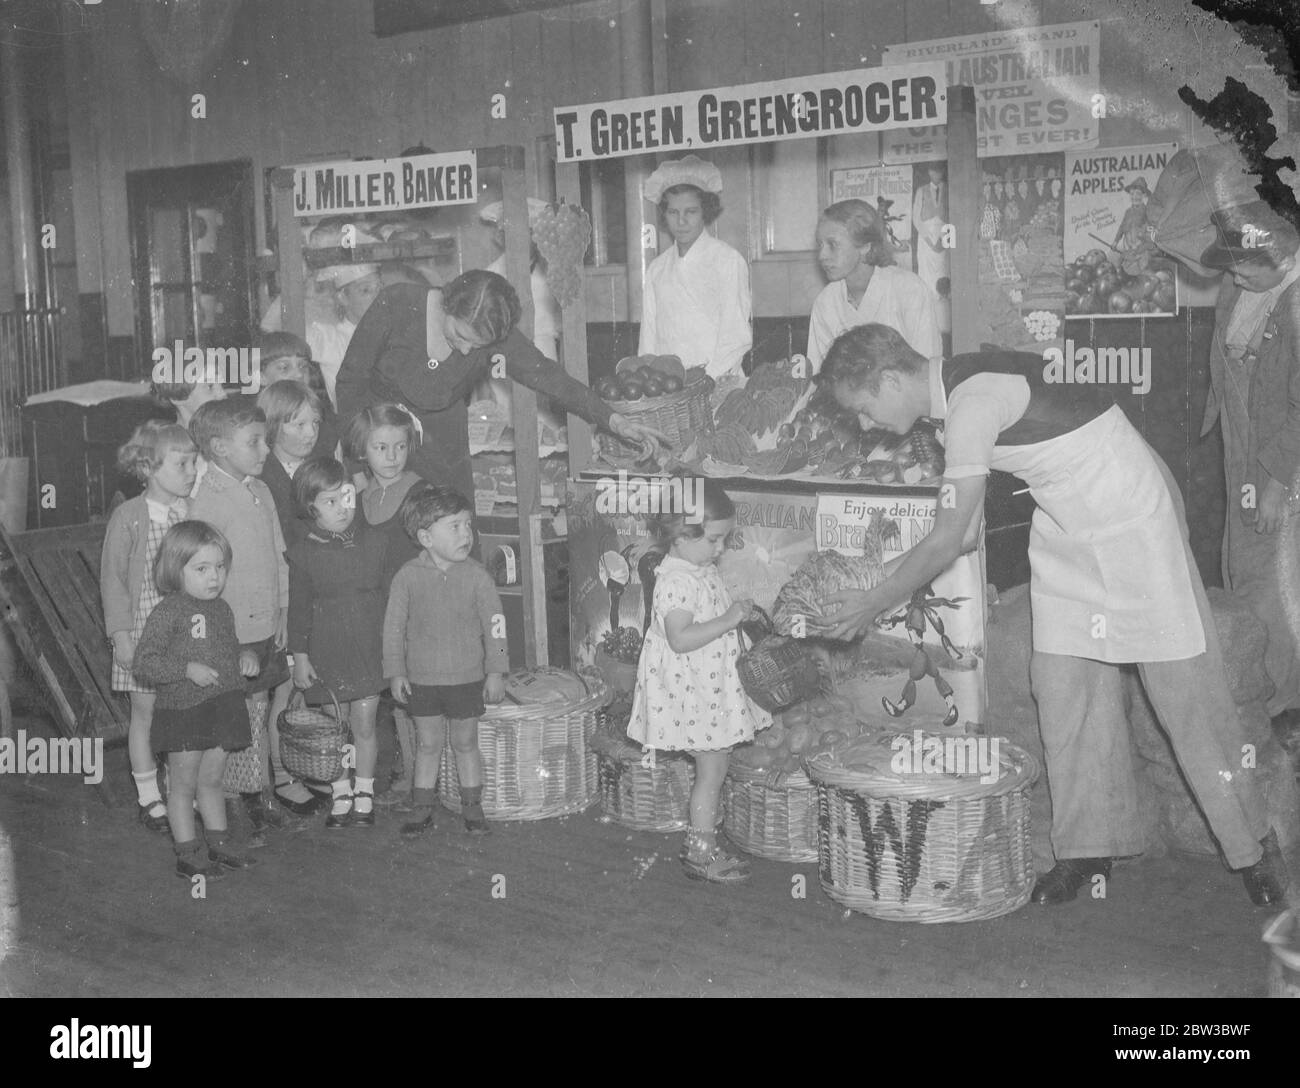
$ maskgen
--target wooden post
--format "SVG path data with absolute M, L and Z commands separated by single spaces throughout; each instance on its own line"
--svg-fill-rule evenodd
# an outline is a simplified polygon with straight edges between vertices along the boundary
M 567 372 L 584 385 L 589 383 L 586 325 L 585 290 L 574 302 L 562 308 L 562 361 Z M 590 424 L 576 416 L 568 416 L 568 439 L 570 474 L 575 477 L 591 465 L 592 458 L 592 429 Z M 581 207 L 579 168 L 576 164 L 559 164 L 556 169 L 558 198 L 575 206 Z
M 978 279 L 980 195 L 981 168 L 977 155 L 976 112 L 974 87 L 951 85 L 948 89 L 947 138 L 949 192 L 949 219 L 956 232 L 955 247 L 950 254 L 950 292 L 952 312 L 952 354 L 979 351 L 983 324 L 979 315 L 979 286 Z
M 273 172 L 275 219 L 282 330 L 305 338 L 305 300 L 306 288 L 299 220 L 294 217 L 293 198 L 293 170 L 281 167 Z
M 530 667 L 549 664 L 544 558 L 541 539 L 541 518 L 537 396 L 533 390 L 516 383 L 512 389 L 512 422 L 515 439 L 514 453 L 521 556 L 521 580 L 526 664 Z M 503 214 L 505 225 L 507 277 L 518 292 L 522 314 L 518 329 L 531 341 L 534 316 L 529 267 L 531 236 L 529 229 L 525 170 L 521 162 L 502 165 Z

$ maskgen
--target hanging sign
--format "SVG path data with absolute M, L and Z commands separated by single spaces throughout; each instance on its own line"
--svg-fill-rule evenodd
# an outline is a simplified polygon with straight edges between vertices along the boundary
M 813 75 L 756 84 L 557 108 L 554 115 L 558 162 L 567 163 L 655 152 L 680 152 L 805 137 L 878 131 L 901 127 L 946 123 L 946 93 L 943 64 L 910 62 L 906 67 L 868 69 Z
M 1092 21 L 1047 25 L 886 46 L 883 57 L 884 64 L 906 66 L 941 61 L 945 67 L 944 86 L 970 85 L 976 89 L 978 153 L 982 158 L 1098 146 L 1100 23 Z M 915 162 L 947 157 L 945 129 L 907 125 L 881 137 L 885 162 Z
M 476 204 L 478 197 L 476 151 L 465 150 L 392 159 L 313 163 L 294 166 L 294 216 L 299 217 L 345 214 L 366 214 L 462 204 Z

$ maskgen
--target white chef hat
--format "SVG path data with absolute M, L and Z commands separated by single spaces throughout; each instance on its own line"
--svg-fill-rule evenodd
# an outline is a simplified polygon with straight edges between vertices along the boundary
M 480 220 L 491 225 L 500 225 L 504 218 L 504 206 L 502 201 L 496 201 L 484 207 L 479 213 Z M 546 201 L 532 197 L 527 198 L 529 224 L 530 229 L 534 228 L 542 211 L 548 206 Z
M 687 184 L 709 193 L 720 194 L 723 187 L 721 173 L 715 165 L 692 154 L 677 160 L 671 160 L 661 163 L 645 182 L 643 186 L 643 194 L 646 200 L 658 204 L 665 190 L 677 185 Z
M 358 263 L 331 265 L 319 270 L 316 277 L 318 282 L 329 283 L 337 289 L 341 289 L 346 286 L 368 276 L 378 274 L 379 270 L 378 264 L 359 262 Z

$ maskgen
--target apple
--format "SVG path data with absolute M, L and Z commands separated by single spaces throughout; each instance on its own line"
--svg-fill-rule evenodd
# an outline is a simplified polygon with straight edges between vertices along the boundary
M 661 382 L 665 394 L 675 393 L 681 390 L 683 386 L 682 379 L 672 374 L 664 376 Z
M 1115 290 L 1109 297 L 1107 303 L 1109 311 L 1113 313 L 1122 313 L 1131 312 L 1133 305 L 1133 298 L 1123 290 Z
M 641 381 L 633 377 L 627 377 L 620 384 L 621 399 L 629 401 L 641 399 L 645 394 L 645 386 Z
M 604 400 L 610 400 L 619 399 L 620 395 L 620 383 L 614 378 L 606 377 L 600 379 L 596 384 L 594 390 L 597 396 Z
M 1103 264 L 1108 263 L 1106 253 L 1100 249 L 1093 249 L 1088 252 L 1085 257 L 1087 264 L 1095 268 Z
M 1153 275 L 1159 280 L 1164 283 L 1172 284 L 1174 281 L 1174 276 L 1172 272 L 1167 269 L 1156 269 Z
M 1094 291 L 1087 291 L 1080 295 L 1078 300 L 1076 312 L 1080 314 L 1089 314 L 1099 312 L 1102 308 L 1097 295 Z
M 1156 289 L 1152 297 L 1152 301 L 1157 312 L 1173 312 L 1176 304 L 1176 292 L 1172 282 L 1162 282 Z
M 1077 295 L 1083 292 L 1086 288 L 1086 283 L 1081 277 L 1075 276 L 1071 276 L 1065 283 L 1066 290 Z
M 664 389 L 661 377 L 657 376 L 650 376 L 645 379 L 643 383 L 645 396 L 650 397 L 655 397 L 663 395 Z

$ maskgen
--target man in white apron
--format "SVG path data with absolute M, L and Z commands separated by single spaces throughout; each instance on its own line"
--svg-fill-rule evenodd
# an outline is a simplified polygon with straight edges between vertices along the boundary
M 904 556 L 895 572 L 875 590 L 834 593 L 826 604 L 840 606 L 831 636 L 856 637 L 883 611 L 897 607 L 977 543 L 987 472 L 996 468 L 1023 478 L 1036 501 L 1029 546 L 1033 624 L 1032 686 L 1038 705 L 1053 804 L 1052 842 L 1058 864 L 1034 887 L 1033 900 L 1047 905 L 1072 899 L 1095 875 L 1109 876 L 1111 858 L 1138 854 L 1143 848 L 1119 665 L 1134 663 L 1187 780 L 1230 867 L 1240 870 L 1253 903 L 1263 906 L 1283 900 L 1287 873 L 1252 770 L 1242 767 L 1244 739 L 1205 593 L 1188 547 L 1181 500 L 1166 467 L 1100 386 L 1047 383 L 1043 358 L 1027 353 L 993 352 L 958 356 L 942 365 L 929 363 L 886 325 L 866 325 L 843 334 L 831 348 L 820 375 L 839 403 L 891 432 L 903 434 L 922 416 L 941 421 L 947 464 L 933 531 Z

